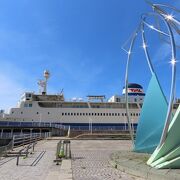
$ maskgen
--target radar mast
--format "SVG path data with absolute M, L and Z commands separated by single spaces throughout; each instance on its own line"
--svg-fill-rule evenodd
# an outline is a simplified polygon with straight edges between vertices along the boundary
M 46 95 L 47 93 L 47 83 L 50 76 L 50 74 L 48 70 L 44 70 L 44 78 L 46 79 L 42 80 L 39 80 L 38 83 L 39 87 L 39 91 L 42 95 Z

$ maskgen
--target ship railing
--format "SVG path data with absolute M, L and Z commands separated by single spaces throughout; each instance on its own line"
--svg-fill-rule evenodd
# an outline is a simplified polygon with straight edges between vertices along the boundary
M 126 126 L 102 126 L 100 127 L 93 125 L 92 130 L 95 131 L 128 131 L 128 127 Z M 84 131 L 82 130 L 87 131 L 89 130 L 90 132 L 90 130 L 89 126 L 83 126 L 85 127 L 79 126 L 73 126 L 72 125 L 71 130 Z M 134 130 L 135 129 L 138 127 L 134 126 Z
M 3 127 L 13 127 L 11 126 L 16 127 L 45 127 L 49 128 L 47 127 L 54 128 L 64 129 L 68 128 L 64 125 L 58 123 L 44 122 L 25 122 L 9 121 L 0 121 L 0 126 Z

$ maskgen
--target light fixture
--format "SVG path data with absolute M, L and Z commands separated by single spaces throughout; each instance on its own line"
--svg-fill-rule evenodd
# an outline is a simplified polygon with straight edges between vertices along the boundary
M 165 15 L 165 19 L 167 19 L 169 21 L 173 20 L 174 16 L 170 14 L 166 14 L 168 15 Z
M 129 56 L 131 53 L 130 49 L 127 53 Z
M 147 48 L 147 45 L 144 41 L 142 46 L 144 50 L 145 49 Z
M 176 63 L 177 62 L 175 58 L 174 58 L 172 59 L 171 59 L 170 63 L 172 63 L 170 64 L 174 66 Z

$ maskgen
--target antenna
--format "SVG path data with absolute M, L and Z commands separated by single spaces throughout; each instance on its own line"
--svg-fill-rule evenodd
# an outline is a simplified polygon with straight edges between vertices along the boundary
M 63 87 L 60 93 L 60 95 L 62 95 L 64 91 Z

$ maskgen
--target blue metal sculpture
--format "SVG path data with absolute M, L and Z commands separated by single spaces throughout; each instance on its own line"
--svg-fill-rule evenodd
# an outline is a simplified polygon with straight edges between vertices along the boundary
M 161 147 L 165 141 L 170 123 L 172 119 L 172 111 L 175 94 L 176 65 L 176 46 L 174 36 L 172 29 L 174 29 L 179 36 L 180 32 L 179 27 L 180 22 L 174 17 L 166 12 L 163 8 L 164 7 L 168 8 L 175 11 L 179 13 L 179 10 L 173 7 L 162 4 L 153 4 L 148 2 L 151 6 L 154 12 L 147 13 L 142 15 L 140 23 L 130 39 L 130 45 L 128 50 L 123 49 L 127 52 L 128 56 L 127 57 L 127 61 L 125 79 L 125 92 L 126 106 L 127 120 L 131 137 L 132 142 L 135 151 L 146 152 L 153 152 L 156 147 Z M 140 118 L 136 135 L 136 140 L 134 143 L 134 134 L 133 130 L 131 126 L 131 121 L 129 113 L 128 94 L 128 81 L 129 67 L 131 59 L 131 53 L 133 49 L 135 41 L 137 36 L 141 31 L 142 42 L 145 55 L 152 76 L 149 89 L 146 95 L 144 104 L 142 108 L 142 112 Z M 155 71 L 154 70 L 146 41 L 146 37 L 145 26 L 160 34 L 160 35 L 168 38 L 168 43 L 170 44 L 171 56 L 171 60 L 170 62 L 172 66 L 171 71 L 171 83 L 169 103 L 167 102 L 160 85 Z M 147 106 L 154 106 L 150 101 L 149 103 L 151 97 L 155 97 L 159 94 L 158 100 L 161 101 L 159 109 L 163 113 L 159 114 L 155 107 L 154 109 L 155 117 L 158 121 L 159 128 L 157 128 L 157 123 L 152 123 L 150 127 L 154 129 L 153 133 L 150 132 L 148 120 L 147 119 L 151 117 L 153 118 L 152 114 L 148 111 Z M 153 25 L 149 24 L 146 20 L 148 18 L 155 18 L 163 22 L 167 30 L 167 33 L 159 28 Z M 144 135 L 145 130 L 146 132 L 146 139 Z

